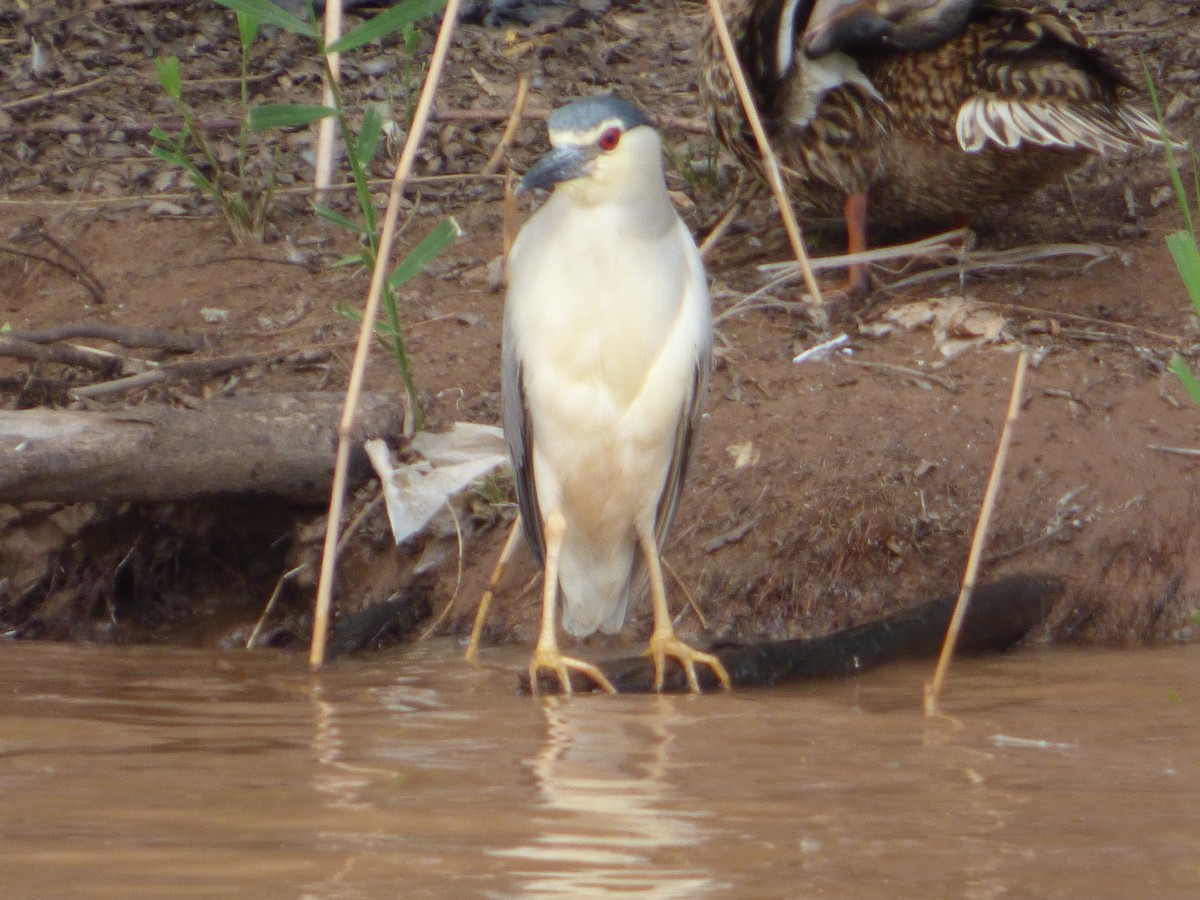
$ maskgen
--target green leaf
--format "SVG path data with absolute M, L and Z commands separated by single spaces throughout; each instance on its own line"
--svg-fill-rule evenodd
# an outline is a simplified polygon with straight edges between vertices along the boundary
M 368 20 L 361 25 L 341 37 L 326 48 L 326 53 L 344 52 L 354 49 L 403 29 L 406 26 L 434 14 L 444 7 L 446 0 L 406 0 L 402 4 L 393 7 Z
M 1200 315 L 1200 251 L 1194 238 L 1188 231 L 1179 231 L 1167 236 L 1165 240 L 1183 282 L 1196 312 Z
M 362 311 L 344 304 L 338 303 L 334 308 L 337 313 L 357 323 L 361 323 L 363 316 Z M 396 335 L 395 330 L 387 322 L 381 321 L 377 321 L 374 326 L 374 331 L 377 337 L 384 341 L 385 343 Z
M 243 49 L 248 49 L 253 43 L 257 35 L 260 21 L 257 17 L 244 13 L 236 13 L 239 33 L 239 38 Z
M 360 131 L 355 142 L 354 153 L 359 165 L 364 168 L 369 165 L 376 152 L 382 131 L 385 107 L 382 103 L 369 103 L 365 107 Z
M 332 209 L 321 204 L 313 203 L 312 206 L 316 215 L 344 229 L 357 234 L 366 234 L 367 230 L 363 226 L 348 219 Z M 360 258 L 355 255 L 354 259 Z
M 388 284 L 394 291 L 421 272 L 463 232 L 453 218 L 445 219 L 429 233 L 416 247 L 412 249 L 396 268 L 388 279 Z
M 344 267 L 357 264 L 366 267 L 366 260 L 361 253 L 340 258 L 331 264 L 332 268 Z
M 1180 355 L 1174 354 L 1167 367 L 1178 379 L 1196 404 L 1200 406 L 1200 382 L 1192 372 L 1187 363 Z
M 306 125 L 324 118 L 336 115 L 336 109 L 321 105 L 279 104 L 267 104 L 251 109 L 248 119 L 249 128 L 256 131 L 277 128 L 286 128 Z
M 154 125 L 149 133 L 154 142 L 152 149 L 159 149 L 165 152 L 181 153 L 183 148 L 183 141 L 182 137 L 175 137 L 169 134 L 159 127 Z
M 150 147 L 149 151 L 152 156 L 158 160 L 178 166 L 186 166 L 186 160 L 181 153 L 170 148 L 155 144 Z
M 316 39 L 320 36 L 313 25 L 300 19 L 268 0 L 214 0 L 219 4 L 243 15 L 256 19 L 261 23 L 274 25 L 288 31 Z
M 166 94 L 179 103 L 181 99 L 181 77 L 179 59 L 174 55 L 164 58 L 156 58 L 154 63 L 160 85 Z

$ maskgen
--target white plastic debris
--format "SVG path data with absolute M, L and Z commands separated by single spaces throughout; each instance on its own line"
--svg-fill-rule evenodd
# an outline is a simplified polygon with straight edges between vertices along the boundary
M 420 432 L 413 438 L 411 447 L 425 459 L 409 465 L 394 468 L 387 445 L 379 438 L 366 442 L 365 449 L 384 487 L 385 501 L 395 541 L 399 544 L 422 531 L 438 511 L 463 489 L 491 472 L 508 464 L 508 453 L 501 429 L 497 427 L 457 421 L 447 433 Z

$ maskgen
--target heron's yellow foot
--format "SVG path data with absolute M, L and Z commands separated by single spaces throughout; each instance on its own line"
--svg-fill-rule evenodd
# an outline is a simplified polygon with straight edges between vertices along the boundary
M 699 663 L 710 667 L 725 690 L 730 690 L 732 686 L 727 670 L 718 658 L 711 654 L 697 650 L 679 639 L 672 630 L 662 634 L 652 634 L 646 655 L 652 658 L 655 670 L 655 690 L 661 692 L 663 686 L 667 656 L 674 657 L 685 671 L 690 691 L 700 694 L 701 690 L 696 674 L 695 665 Z
M 538 693 L 538 672 L 542 670 L 551 670 L 557 674 L 563 693 L 569 695 L 573 693 L 568 670 L 573 669 L 584 674 L 593 680 L 602 691 L 613 694 L 618 693 L 609 680 L 597 666 L 580 659 L 563 656 L 556 647 L 546 647 L 539 644 L 535 649 L 534 654 L 529 666 L 530 690 L 533 695 Z

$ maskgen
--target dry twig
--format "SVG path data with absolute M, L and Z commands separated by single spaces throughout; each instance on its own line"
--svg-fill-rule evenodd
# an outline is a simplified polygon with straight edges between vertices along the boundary
M 188 360 L 154 368 L 150 370 L 115 380 L 71 388 L 71 395 L 80 399 L 92 399 L 97 397 L 145 387 L 160 383 L 173 383 L 187 379 L 206 379 L 221 375 L 262 362 L 267 362 L 284 355 L 288 351 L 273 351 L 265 353 L 247 354 L 201 360 Z M 121 360 L 120 356 L 111 359 Z
M 270 597 L 246 642 L 246 649 L 252 649 L 268 617 L 280 596 L 285 583 L 299 574 L 308 566 L 306 562 L 301 564 L 284 573 L 278 580 Z
M 776 199 L 793 251 L 800 266 L 808 292 L 816 304 L 822 303 L 821 291 L 810 266 L 803 240 L 782 176 L 780 166 L 768 140 L 739 60 L 721 5 L 721 0 L 707 0 L 720 43 L 746 115 L 760 150 L 769 185 Z
M 9 245 L 0 245 L 0 251 L 42 262 L 65 272 L 82 283 L 91 295 L 94 303 L 101 304 L 105 302 L 105 295 L 103 286 L 83 268 L 73 254 L 66 254 L 78 267 L 73 267 L 49 256 Z M 58 243 L 51 241 L 54 246 L 59 247 Z
M 1200 448 L 1175 447 L 1163 445 L 1152 444 L 1146 446 L 1150 449 L 1159 452 L 1193 458 L 1200 457 Z
M 953 379 L 908 367 L 885 363 L 873 362 L 845 357 L 841 357 L 843 362 L 853 366 L 896 374 L 915 379 L 940 386 L 952 393 L 957 393 L 958 385 Z
M 529 78 L 523 72 L 520 76 L 513 108 L 506 127 L 499 142 L 481 171 L 481 176 L 493 175 L 497 173 L 504 158 L 515 137 L 523 116 L 529 89 Z
M 942 687 L 975 584 L 980 561 L 1011 439 L 1014 424 L 1021 408 L 1021 398 L 1028 359 L 1028 351 L 1022 350 L 1018 358 L 1006 417 L 970 548 L 962 585 L 932 682 L 925 685 L 924 704 L 926 716 L 936 715 Z

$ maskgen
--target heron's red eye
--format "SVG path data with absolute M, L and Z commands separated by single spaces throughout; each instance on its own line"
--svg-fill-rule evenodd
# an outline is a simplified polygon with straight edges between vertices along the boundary
M 598 141 L 599 147 L 604 151 L 610 151 L 616 148 L 619 142 L 621 136 L 621 132 L 619 128 L 614 127 L 608 129 L 602 133 Z

